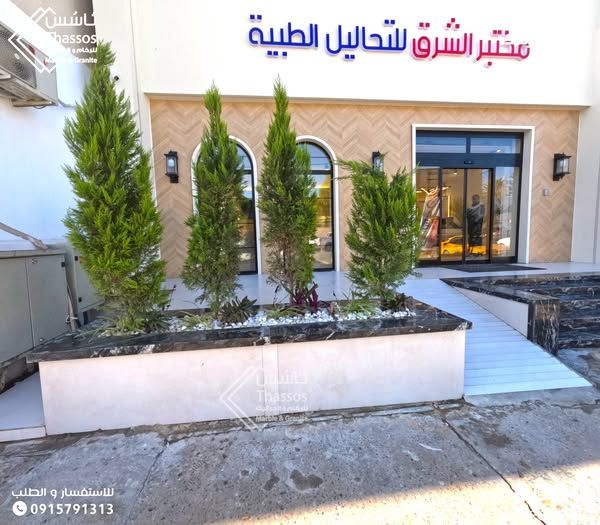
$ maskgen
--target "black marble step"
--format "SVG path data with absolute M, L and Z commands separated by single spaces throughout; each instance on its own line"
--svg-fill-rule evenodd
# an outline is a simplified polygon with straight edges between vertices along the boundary
M 558 345 L 560 349 L 569 348 L 579 348 L 600 347 L 600 331 L 570 330 L 563 331 L 561 330 L 559 334 L 559 338 Z
M 586 297 L 566 297 L 564 298 L 560 298 L 560 313 L 561 317 L 580 317 L 593 316 L 595 313 L 600 312 L 600 297 L 596 298 Z
M 600 297 L 600 283 L 589 284 L 587 283 L 579 283 L 576 285 L 570 285 L 556 286 L 556 284 L 549 286 L 529 287 L 525 290 L 535 293 L 538 293 L 555 297 L 570 297 L 574 296 L 581 297 Z
M 561 330 L 567 330 L 585 328 L 596 331 L 600 334 L 600 313 L 596 313 L 596 315 L 576 315 L 575 313 L 571 313 L 572 317 L 565 316 L 561 315 L 559 325 Z

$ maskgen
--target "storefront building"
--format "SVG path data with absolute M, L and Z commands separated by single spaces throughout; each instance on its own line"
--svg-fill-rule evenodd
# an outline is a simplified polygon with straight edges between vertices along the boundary
M 179 275 L 186 255 L 188 228 L 184 222 L 193 211 L 191 170 L 207 117 L 201 94 L 214 82 L 223 95 L 223 114 L 244 165 L 246 186 L 240 253 L 243 273 L 262 273 L 264 254 L 260 243 L 261 220 L 256 189 L 262 166 L 263 147 L 273 109 L 272 82 L 279 76 L 289 92 L 292 121 L 300 143 L 309 151 L 318 200 L 315 270 L 346 270 L 349 254 L 344 238 L 353 188 L 335 163 L 339 159 L 382 162 L 389 173 L 405 167 L 412 172 L 423 217 L 422 264 L 440 265 L 475 262 L 541 262 L 564 261 L 598 262 L 598 195 L 599 155 L 593 139 L 600 133 L 598 2 L 583 0 L 565 9 L 564 2 L 550 1 L 540 13 L 539 5 L 508 0 L 495 10 L 480 2 L 431 0 L 410 6 L 388 1 L 360 5 L 309 1 L 296 5 L 233 1 L 209 8 L 190 0 L 173 5 L 165 1 L 107 0 L 94 3 L 97 36 L 111 42 L 118 58 L 114 71 L 138 112 L 145 145 L 152 150 L 157 201 L 165 228 L 161 250 L 170 277 Z M 165 153 L 177 152 L 178 183 L 165 176 Z

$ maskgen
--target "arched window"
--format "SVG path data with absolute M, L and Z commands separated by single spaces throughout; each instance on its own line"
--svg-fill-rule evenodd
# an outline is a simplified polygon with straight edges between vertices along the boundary
M 254 181 L 255 180 L 254 173 L 255 168 L 253 158 L 247 149 L 240 144 L 238 140 L 232 137 L 232 140 L 236 143 L 237 151 L 243 166 L 243 186 L 244 190 L 241 208 L 242 213 L 240 219 L 239 224 L 241 235 L 241 240 L 239 244 L 240 258 L 240 273 L 245 274 L 258 273 L 258 267 L 257 244 L 256 209 L 256 205 Z M 199 155 L 200 145 L 195 150 L 192 156 L 192 186 L 194 195 L 196 191 L 194 175 L 194 165 Z
M 238 143 L 236 143 L 238 154 L 242 162 L 244 177 L 243 182 L 244 188 L 243 199 L 241 209 L 242 212 L 239 224 L 240 225 L 241 239 L 239 247 L 240 251 L 240 273 L 257 273 L 257 247 L 256 224 L 255 201 L 254 176 L 254 166 L 251 158 L 248 152 Z
M 307 141 L 301 141 L 298 143 L 308 151 L 311 161 L 311 173 L 315 181 L 315 189 L 317 197 L 317 227 L 316 236 L 313 242 L 316 246 L 314 257 L 314 270 L 331 270 L 335 269 L 334 250 L 334 211 L 333 178 L 333 163 L 331 157 L 323 147 L 313 142 Z

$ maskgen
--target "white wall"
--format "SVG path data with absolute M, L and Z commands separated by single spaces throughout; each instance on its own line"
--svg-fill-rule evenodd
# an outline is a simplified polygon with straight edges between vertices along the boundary
M 41 109 L 12 107 L 8 99 L 0 98 L 0 221 L 44 240 L 63 239 L 65 231 L 62 221 L 73 199 L 69 183 L 61 167 L 72 160 L 62 135 L 65 117 L 74 115 L 73 107 L 81 93 L 89 72 L 85 65 L 72 62 L 65 49 L 59 44 L 41 27 L 32 21 L 28 15 L 8 0 L 0 0 L 0 22 L 21 35 L 34 46 L 56 60 L 58 94 L 61 105 Z M 16 239 L 8 233 L 0 231 L 0 241 Z
M 577 170 L 572 245 L 572 259 L 577 262 L 600 263 L 600 145 L 599 141 L 600 133 L 600 4 L 598 2 L 595 17 L 594 46 L 595 51 L 594 72 L 592 83 L 593 99 L 593 106 L 583 111 L 580 116 L 577 157 Z
M 286 2 L 232 0 L 209 4 L 193 0 L 180 0 L 175 3 L 162 0 L 129 0 L 132 6 L 138 74 L 142 92 L 157 94 L 202 94 L 214 80 L 224 95 L 253 96 L 271 96 L 273 79 L 279 74 L 287 86 L 291 97 L 480 103 L 587 105 L 590 101 L 592 14 L 596 0 L 580 0 L 567 4 L 562 0 L 530 1 L 506 0 L 493 6 L 473 0 L 424 0 L 420 2 L 399 2 L 392 0 L 373 2 L 322 1 Z M 455 17 L 462 27 L 456 33 L 473 32 L 475 39 L 489 40 L 492 29 L 508 29 L 513 43 L 529 42 L 532 54 L 525 60 L 496 59 L 488 69 L 471 58 L 446 56 L 424 61 L 412 59 L 409 49 L 399 53 L 357 51 L 355 61 L 350 63 L 326 53 L 324 43 L 326 33 L 336 31 L 338 23 L 347 28 L 359 25 L 386 35 L 383 18 L 395 18 L 399 27 L 407 27 L 409 40 L 415 35 L 444 36 L 452 34 L 443 28 L 450 17 Z M 266 50 L 251 46 L 248 41 L 250 13 L 263 14 L 262 29 L 280 28 L 289 22 L 296 28 L 306 28 L 310 22 L 319 24 L 320 40 L 319 49 L 290 49 L 287 59 L 266 58 Z M 95 1 L 96 16 L 112 17 L 113 24 L 119 25 L 114 9 L 114 0 Z M 124 36 L 98 29 L 99 36 L 125 41 Z M 420 20 L 432 23 L 427 33 L 416 29 Z M 116 48 L 118 54 L 127 51 Z
M 71 157 L 61 135 L 65 117 L 74 114 L 74 109 L 62 107 L 47 107 L 43 109 L 25 108 L 13 108 L 7 99 L 0 98 L 0 221 L 44 240 L 63 238 L 65 229 L 61 221 L 73 199 L 69 183 L 62 169 L 64 163 L 71 162 Z M 14 240 L 14 237 L 0 230 L 0 240 Z

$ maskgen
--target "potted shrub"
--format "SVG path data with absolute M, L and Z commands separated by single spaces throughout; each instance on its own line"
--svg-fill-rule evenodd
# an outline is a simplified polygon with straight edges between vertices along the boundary
M 193 167 L 193 174 L 196 192 L 194 196 L 195 204 L 195 213 L 187 220 L 192 232 L 188 241 L 188 251 L 182 274 L 184 283 L 191 288 L 201 288 L 202 292 L 198 300 L 207 302 L 213 317 L 219 317 L 224 305 L 234 300 L 239 269 L 239 251 L 238 247 L 241 237 L 238 223 L 241 211 L 240 207 L 243 197 L 243 169 L 235 144 L 229 137 L 226 124 L 221 117 L 221 99 L 216 87 L 212 86 L 204 96 L 204 102 L 209 115 L 209 120 L 203 132 L 199 155 Z
M 108 43 L 98 43 L 96 61 L 73 119 L 67 119 L 64 130 L 65 140 L 74 158 L 73 165 L 65 168 L 75 196 L 75 205 L 69 210 L 64 222 L 68 231 L 68 238 L 81 255 L 82 265 L 99 294 L 103 297 L 111 322 L 117 330 L 123 332 L 155 329 L 164 325 L 162 311 L 168 301 L 167 293 L 161 287 L 165 277 L 164 264 L 158 256 L 162 230 L 159 214 L 152 195 L 149 153 L 143 149 L 130 103 L 123 93 L 117 90 L 109 68 L 114 62 L 114 56 Z
M 310 158 L 308 152 L 297 145 L 295 132 L 290 125 L 291 116 L 288 111 L 288 98 L 284 87 L 278 79 L 274 87 L 275 109 L 266 140 L 261 177 L 258 185 L 259 205 L 265 223 L 262 240 L 267 252 L 267 264 L 269 280 L 288 294 L 290 302 L 312 282 L 314 245 L 310 241 L 316 236 L 316 195 L 314 189 L 314 181 L 310 172 Z
M 402 285 L 406 277 L 412 273 L 418 260 L 421 242 L 419 213 L 416 203 L 416 194 L 410 173 L 405 169 L 399 170 L 389 177 L 380 169 L 368 163 L 360 161 L 341 161 L 340 165 L 349 170 L 353 187 L 352 196 L 352 207 L 345 239 L 351 253 L 348 276 L 353 285 L 353 293 L 362 300 L 373 299 L 378 301 L 382 309 L 397 309 L 403 305 L 405 298 L 396 291 Z

